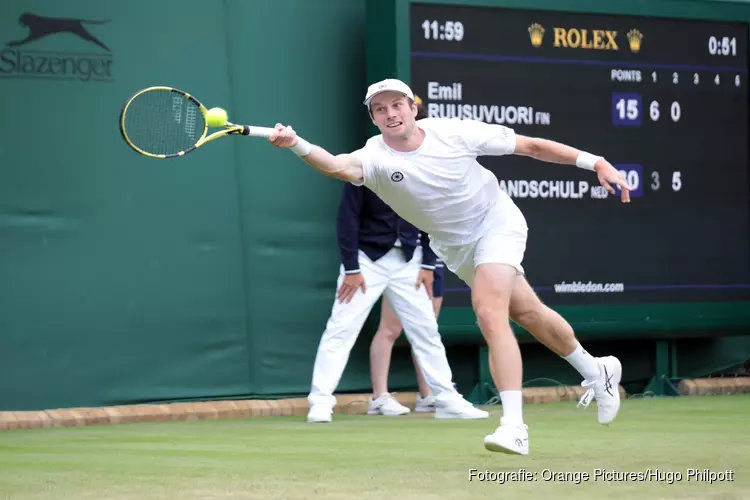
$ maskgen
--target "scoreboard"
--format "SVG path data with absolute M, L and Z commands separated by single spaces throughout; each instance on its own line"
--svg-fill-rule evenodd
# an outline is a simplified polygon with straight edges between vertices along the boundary
M 594 173 L 517 156 L 479 157 L 479 162 L 495 174 L 501 186 L 525 214 L 530 229 L 524 263 L 529 281 L 544 302 L 553 306 L 609 306 L 665 303 L 686 305 L 686 310 L 700 315 L 700 304 L 732 303 L 750 308 L 750 177 L 750 154 L 748 49 L 750 8 L 703 1 L 705 13 L 694 7 L 687 19 L 675 1 L 670 13 L 662 2 L 651 2 L 653 11 L 601 13 L 593 1 L 591 11 L 566 11 L 562 1 L 551 10 L 533 10 L 528 2 L 432 2 L 391 0 L 391 10 L 368 20 L 369 81 L 394 75 L 408 82 L 424 103 L 431 117 L 471 119 L 512 127 L 519 134 L 555 140 L 604 157 L 620 170 L 634 189 L 627 206 L 601 188 Z M 445 307 L 471 307 L 468 288 L 451 273 L 447 273 Z M 394 27 L 388 39 L 388 15 Z

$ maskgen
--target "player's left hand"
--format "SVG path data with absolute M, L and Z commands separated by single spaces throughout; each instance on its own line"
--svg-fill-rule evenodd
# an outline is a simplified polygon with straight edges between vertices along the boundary
M 416 288 L 418 290 L 423 283 L 431 300 L 433 299 L 433 294 L 434 290 L 433 286 L 434 280 L 434 271 L 422 268 L 419 273 L 416 284 Z
M 610 163 L 603 159 L 600 159 L 595 166 L 595 170 L 600 183 L 610 194 L 615 195 L 616 191 L 613 185 L 620 186 L 620 195 L 622 203 L 630 203 L 630 190 L 632 189 L 627 182 L 624 174 L 615 169 Z

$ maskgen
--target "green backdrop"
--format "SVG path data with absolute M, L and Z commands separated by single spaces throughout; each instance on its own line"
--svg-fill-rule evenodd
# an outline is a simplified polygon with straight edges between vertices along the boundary
M 0 107 L 3 111 L 0 159 L 0 409 L 26 409 L 306 391 L 318 340 L 327 316 L 338 266 L 334 219 L 340 184 L 312 171 L 292 154 L 272 148 L 260 139 L 231 137 L 177 160 L 150 160 L 129 150 L 119 136 L 117 118 L 121 105 L 134 90 L 151 85 L 171 85 L 190 92 L 210 106 L 225 106 L 236 121 L 271 126 L 278 121 L 289 123 L 312 141 L 321 141 L 334 152 L 356 148 L 365 129 L 362 117 L 350 108 L 365 86 L 362 38 L 364 3 L 345 0 L 307 1 L 146 1 L 116 2 L 11 0 L 0 4 Z M 17 21 L 23 13 L 106 22 L 81 24 L 110 52 L 72 33 L 55 33 L 21 46 L 5 46 L 6 42 L 25 38 L 28 30 Z M 92 60 L 109 62 L 111 79 L 82 81 Z M 354 362 L 355 379 L 368 368 Z M 55 22 L 46 20 L 40 29 L 55 30 Z M 71 62 L 50 66 L 53 57 Z M 21 57 L 20 68 L 11 63 Z
M 215 0 L 96 2 L 84 0 L 7 0 L 0 5 L 0 271 L 0 411 L 195 399 L 306 395 L 317 345 L 331 307 L 339 266 L 334 217 L 342 184 L 314 172 L 290 153 L 271 148 L 261 139 L 235 137 L 221 140 L 178 160 L 151 160 L 129 150 L 119 136 L 117 119 L 122 103 L 135 90 L 156 84 L 182 88 L 211 106 L 226 107 L 233 121 L 269 126 L 282 121 L 335 153 L 359 148 L 367 131 L 365 109 L 358 106 L 365 88 L 365 0 Z M 375 313 L 357 344 L 340 387 L 341 391 L 369 391 L 368 343 L 375 325 Z M 477 376 L 477 347 L 451 347 L 451 362 L 461 387 L 471 387 Z M 414 377 L 407 351 L 400 348 L 394 358 L 391 389 L 414 387 Z M 22 14 L 31 31 L 48 35 L 23 45 L 6 45 L 25 38 L 30 30 L 19 23 Z M 81 19 L 79 34 L 59 30 L 69 25 L 53 18 Z M 570 375 L 568 367 L 559 360 L 549 365 Z M 81 33 L 101 42 L 107 49 L 82 37 Z

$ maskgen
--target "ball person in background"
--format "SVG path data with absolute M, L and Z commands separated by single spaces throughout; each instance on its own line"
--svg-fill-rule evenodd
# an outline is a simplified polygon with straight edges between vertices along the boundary
M 298 136 L 292 127 L 279 124 L 268 140 L 275 147 L 290 149 L 306 163 L 325 175 L 370 188 L 404 219 L 430 235 L 431 247 L 446 266 L 470 287 L 473 307 L 481 331 L 488 345 L 490 370 L 502 404 L 502 417 L 496 431 L 484 437 L 484 447 L 491 451 L 525 455 L 529 453 L 528 428 L 523 419 L 522 362 L 519 345 L 510 324 L 512 318 L 549 348 L 569 362 L 584 378 L 582 385 L 588 389 L 580 401 L 585 405 L 596 399 L 600 424 L 610 423 L 621 408 L 618 387 L 622 370 L 620 361 L 615 357 L 593 358 L 579 343 L 570 324 L 538 299 L 526 279 L 522 262 L 526 246 L 528 228 L 524 216 L 509 196 L 501 190 L 496 176 L 476 161 L 478 156 L 515 154 L 551 163 L 574 166 L 591 171 L 611 194 L 616 194 L 615 185 L 621 189 L 621 201 L 628 204 L 630 187 L 622 174 L 603 158 L 554 141 L 520 135 L 509 127 L 472 120 L 428 118 L 416 122 L 417 109 L 412 90 L 401 80 L 387 79 L 369 86 L 363 103 L 380 134 L 370 138 L 362 148 L 349 154 L 334 155 Z M 429 381 L 431 376 L 422 358 L 417 358 Z
M 391 355 L 395 342 L 402 332 L 403 326 L 385 297 L 382 301 L 380 323 L 371 343 L 370 350 L 370 367 L 374 395 L 388 394 L 388 376 L 390 368 Z M 415 412 L 431 412 L 435 410 L 435 401 L 431 390 L 424 377 L 412 349 L 411 353 L 417 380 L 419 393 L 416 399 Z M 437 258 L 434 264 L 434 279 L 432 289 L 432 300 L 436 318 L 438 318 L 443 298 L 444 264 Z M 427 110 L 419 96 L 414 96 L 418 111 L 415 120 L 420 120 L 428 117 Z M 422 250 L 426 253 L 435 254 L 428 248 Z M 408 409 L 404 407 L 398 414 L 406 413 Z

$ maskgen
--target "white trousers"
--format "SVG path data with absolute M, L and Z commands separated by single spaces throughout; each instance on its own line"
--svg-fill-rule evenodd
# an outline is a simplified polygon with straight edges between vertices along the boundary
M 336 400 L 333 394 L 339 383 L 349 358 L 351 350 L 368 316 L 377 300 L 384 294 L 402 323 L 406 335 L 427 382 L 431 388 L 439 405 L 462 398 L 452 384 L 452 374 L 438 330 L 438 326 L 432 303 L 423 284 L 418 290 L 416 284 L 421 265 L 422 249 L 418 246 L 412 259 L 407 263 L 401 248 L 394 248 L 375 262 L 371 261 L 364 252 L 359 251 L 359 266 L 365 281 L 366 293 L 359 289 L 349 303 L 344 303 L 335 298 L 331 314 L 319 344 L 314 367 L 311 390 L 307 400 L 311 404 L 323 404 L 331 408 L 335 406 Z M 335 289 L 340 287 L 345 276 L 342 265 Z

